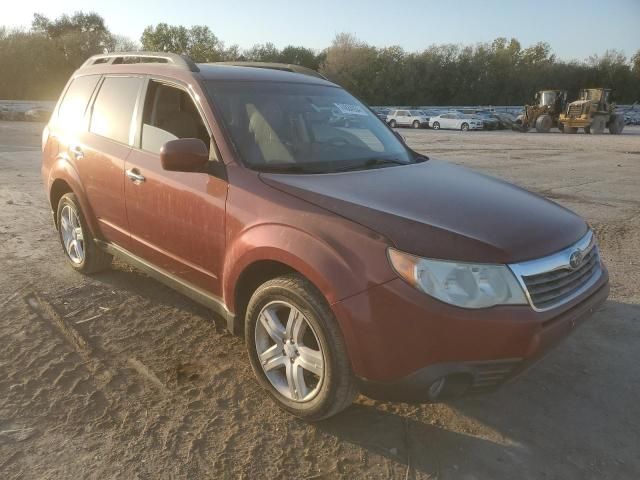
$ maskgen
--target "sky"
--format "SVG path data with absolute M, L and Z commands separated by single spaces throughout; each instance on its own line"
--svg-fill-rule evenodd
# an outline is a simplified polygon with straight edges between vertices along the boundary
M 601 54 L 608 49 L 617 49 L 630 56 L 640 49 L 640 0 L 583 0 L 577 1 L 551 0 L 446 0 L 438 2 L 423 0 L 351 0 L 317 0 L 312 2 L 275 0 L 241 0 L 237 2 L 210 0 L 100 0 L 23 0 L 2 8 L 0 25 L 29 27 L 34 11 L 52 18 L 76 11 L 93 11 L 104 17 L 110 31 L 138 40 L 145 26 L 161 22 L 186 25 L 205 24 L 227 45 L 237 44 L 244 49 L 258 43 L 273 42 L 279 49 L 291 43 L 319 50 L 328 46 L 335 35 L 341 32 L 353 33 L 361 40 L 379 47 L 398 45 L 409 51 L 419 51 L 433 44 L 452 43 L 470 44 L 490 41 L 497 37 L 517 38 L 524 47 L 540 41 L 548 42 L 558 57 L 565 60 L 582 60 L 593 54 Z

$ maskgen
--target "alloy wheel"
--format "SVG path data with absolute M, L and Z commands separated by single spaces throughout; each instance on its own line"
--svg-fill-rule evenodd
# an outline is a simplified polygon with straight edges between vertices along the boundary
M 84 261 L 85 253 L 84 236 L 78 214 L 72 206 L 67 204 L 62 208 L 60 219 L 60 226 L 64 249 L 73 263 L 80 264 Z
M 324 379 L 325 365 L 325 358 L 317 335 L 303 313 L 290 303 L 283 301 L 273 301 L 264 306 L 259 315 L 255 331 L 255 345 L 260 364 L 268 380 L 279 393 L 288 399 L 298 402 L 306 402 L 314 398 L 320 390 Z

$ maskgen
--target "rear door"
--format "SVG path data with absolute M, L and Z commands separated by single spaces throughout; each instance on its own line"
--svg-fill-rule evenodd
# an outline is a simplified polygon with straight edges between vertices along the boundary
M 211 139 L 211 131 L 190 88 L 182 84 L 159 79 L 149 79 L 138 123 L 140 132 L 136 145 L 127 160 L 124 186 L 127 212 L 131 233 L 131 251 L 142 258 L 192 284 L 220 296 L 220 275 L 224 252 L 225 205 L 227 193 L 227 181 L 212 173 L 164 171 L 160 159 L 160 149 L 167 141 L 179 138 L 200 138 L 210 149 L 211 166 L 221 166 Z
M 99 83 L 93 96 L 92 102 L 87 112 L 88 128 L 69 142 L 68 149 L 74 161 L 92 211 L 95 216 L 104 239 L 124 246 L 128 245 L 129 237 L 124 198 L 124 162 L 130 151 L 130 130 L 142 81 L 142 77 L 120 76 L 104 76 Z

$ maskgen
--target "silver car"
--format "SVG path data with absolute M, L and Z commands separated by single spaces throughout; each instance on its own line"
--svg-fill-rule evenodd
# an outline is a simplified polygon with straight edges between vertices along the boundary
M 393 128 L 401 126 L 407 126 L 418 129 L 419 128 L 426 128 L 428 125 L 428 119 L 425 113 L 419 110 L 397 109 L 389 112 L 387 116 L 387 123 Z

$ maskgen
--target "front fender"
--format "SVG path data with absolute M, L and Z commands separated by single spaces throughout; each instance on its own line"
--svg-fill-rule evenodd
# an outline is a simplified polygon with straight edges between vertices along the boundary
M 262 224 L 250 228 L 238 235 L 228 248 L 224 266 L 223 281 L 223 292 L 225 303 L 232 309 L 236 303 L 235 287 L 243 271 L 253 263 L 263 260 L 270 260 L 282 263 L 301 273 L 319 289 L 330 305 L 389 279 L 393 275 L 386 263 L 386 245 L 369 237 L 363 238 L 359 241 L 354 238 L 345 243 L 331 244 L 324 240 L 292 226 L 280 224 Z M 379 258 L 379 262 L 363 262 L 362 257 Z

